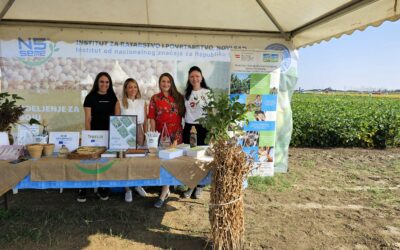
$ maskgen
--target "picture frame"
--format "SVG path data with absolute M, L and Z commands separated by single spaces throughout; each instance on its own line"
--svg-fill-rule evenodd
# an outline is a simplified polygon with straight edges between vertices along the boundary
M 137 149 L 137 115 L 114 115 L 109 117 L 109 146 L 109 150 L 118 150 Z

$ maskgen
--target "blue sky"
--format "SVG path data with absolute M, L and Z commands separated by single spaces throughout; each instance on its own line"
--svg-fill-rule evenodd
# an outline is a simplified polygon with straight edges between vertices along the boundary
M 357 31 L 350 35 L 345 35 L 339 38 L 304 48 L 299 50 L 299 55 L 298 74 L 299 78 L 297 86 L 305 89 L 322 88 L 333 87 L 331 88 L 344 90 L 357 89 L 400 89 L 400 21 L 394 22 L 387 21 L 378 27 L 369 27 L 363 31 Z

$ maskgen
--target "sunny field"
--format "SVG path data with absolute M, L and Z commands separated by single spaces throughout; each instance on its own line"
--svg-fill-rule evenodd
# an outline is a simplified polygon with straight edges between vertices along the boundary
M 301 147 L 356 147 L 375 148 L 400 147 L 400 95 L 384 95 L 374 96 L 354 94 L 343 94 L 329 93 L 327 94 L 294 94 L 292 99 L 293 119 L 293 132 L 291 145 Z

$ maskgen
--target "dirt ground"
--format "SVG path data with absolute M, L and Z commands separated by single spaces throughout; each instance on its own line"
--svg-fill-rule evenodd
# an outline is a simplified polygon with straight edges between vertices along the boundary
M 400 249 L 400 149 L 378 150 L 350 149 L 307 149 L 295 148 L 290 150 L 290 173 L 277 175 L 272 179 L 253 181 L 245 193 L 246 249 Z M 11 196 L 9 211 L 0 209 L 0 249 L 210 249 L 210 244 L 207 245 L 209 227 L 208 214 L 209 191 L 205 191 L 202 198 L 198 200 L 179 198 L 178 194 L 173 194 L 164 209 L 153 209 L 152 205 L 158 193 L 151 193 L 151 198 L 141 198 L 135 195 L 133 203 L 128 204 L 122 201 L 122 194 L 114 194 L 109 201 L 99 202 L 92 194 L 84 205 L 75 202 L 75 191 L 68 190 L 61 194 L 56 190 L 20 190 L 19 194 Z

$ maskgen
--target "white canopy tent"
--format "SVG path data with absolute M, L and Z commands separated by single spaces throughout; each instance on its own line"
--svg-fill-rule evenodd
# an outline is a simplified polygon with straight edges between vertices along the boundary
M 116 65 L 117 59 L 128 59 L 129 63 L 137 63 L 141 66 L 124 65 L 126 71 L 131 71 L 130 75 L 142 81 L 149 89 L 157 87 L 156 80 L 160 73 L 173 69 L 180 82 L 184 82 L 182 72 L 187 72 L 187 65 L 195 63 L 205 68 L 204 72 L 215 75 L 211 82 L 219 84 L 216 89 L 229 82 L 229 57 L 220 56 L 231 48 L 240 49 L 282 50 L 284 56 L 280 80 L 276 120 L 275 171 L 286 172 L 288 164 L 288 151 L 292 130 L 292 116 L 290 104 L 290 98 L 297 81 L 297 57 L 296 49 L 366 28 L 371 25 L 376 26 L 387 20 L 400 20 L 400 11 L 396 0 L 197 0 L 0 0 L 0 62 L 2 77 L 1 90 L 22 92 L 27 89 L 25 100 L 33 100 L 26 105 L 37 105 L 56 106 L 60 103 L 82 107 L 76 85 L 84 88 L 86 79 L 92 79 L 99 70 L 115 72 L 122 71 Z M 172 52 L 169 63 L 164 61 L 166 57 L 148 56 L 145 62 L 136 62 L 144 56 L 130 55 L 102 54 L 97 61 L 92 59 L 98 57 L 93 53 L 107 41 L 111 44 L 122 42 L 122 46 L 126 45 L 138 47 L 136 52 L 154 52 L 160 50 L 177 52 L 181 49 L 198 49 L 199 55 L 182 60 Z M 37 45 L 39 49 L 43 46 L 47 48 L 46 52 L 35 66 L 26 66 L 21 64 L 20 46 L 31 45 L 32 38 L 46 39 L 46 45 L 39 41 Z M 83 118 L 77 113 L 66 113 L 58 117 L 57 113 L 33 112 L 29 115 L 43 115 L 52 122 L 53 126 L 67 129 L 80 127 Z M 40 96 L 41 91 L 53 89 L 61 98 L 51 101 Z M 82 44 L 93 48 L 92 52 L 79 50 Z M 58 92 L 66 89 L 75 91 L 69 98 L 63 92 Z M 145 76 L 138 69 L 145 69 L 144 64 L 148 66 Z M 48 60 L 53 60 L 48 64 L 44 64 Z
M 280 36 L 293 43 L 294 48 L 299 48 L 346 34 L 350 34 L 356 30 L 362 30 L 370 25 L 377 26 L 386 20 L 396 20 L 400 18 L 400 11 L 396 0 L 283 0 L 175 0 L 84 0 L 0 0 L 0 26 L 7 26 L 11 25 L 22 26 L 28 25 L 43 26 L 107 29 L 164 32 L 233 35 L 251 35 L 273 37 Z

